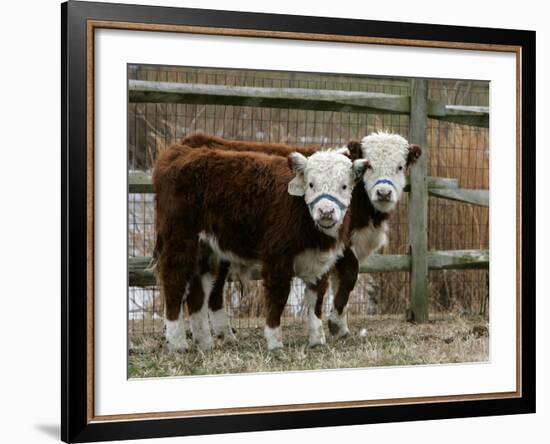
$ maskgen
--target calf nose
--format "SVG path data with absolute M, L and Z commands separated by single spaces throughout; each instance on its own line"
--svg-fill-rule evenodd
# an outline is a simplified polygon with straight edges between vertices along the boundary
M 376 192 L 378 200 L 385 201 L 390 200 L 391 194 L 392 194 L 392 190 L 391 189 L 379 188 Z
M 334 218 L 335 210 L 334 208 L 329 209 L 325 209 L 321 208 L 319 210 L 321 218 L 324 219 L 332 219 Z

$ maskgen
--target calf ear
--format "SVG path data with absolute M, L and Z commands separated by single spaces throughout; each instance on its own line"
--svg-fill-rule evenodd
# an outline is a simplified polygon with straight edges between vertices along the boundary
M 305 193 L 305 182 L 304 173 L 307 162 L 307 158 L 301 154 L 297 152 L 292 152 L 288 157 L 288 163 L 289 167 L 294 174 L 295 172 L 295 177 L 289 182 L 288 187 L 288 193 L 293 196 L 303 196 Z
M 348 157 L 350 157 L 350 152 L 348 148 L 346 147 L 342 147 L 337 149 L 336 149 L 332 151 L 333 153 L 338 154 L 344 155 Z
M 304 173 L 307 162 L 307 158 L 301 154 L 297 152 L 292 152 L 288 157 L 288 164 L 291 171 L 297 175 Z
M 365 159 L 358 159 L 353 162 L 353 173 L 354 181 L 359 181 L 363 176 L 367 167 L 368 163 L 369 162 Z
M 414 164 L 420 156 L 422 152 L 422 150 L 420 146 L 416 144 L 410 144 L 408 148 L 407 162 L 407 166 Z
M 353 140 L 348 143 L 347 147 L 349 151 L 350 155 L 350 159 L 353 160 L 359 159 L 363 157 L 362 151 L 362 147 L 361 142 L 354 140 Z

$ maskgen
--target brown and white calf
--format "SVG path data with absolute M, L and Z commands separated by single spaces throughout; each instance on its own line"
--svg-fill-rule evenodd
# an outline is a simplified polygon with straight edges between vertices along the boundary
M 307 158 L 300 153 L 291 153 L 288 158 L 249 152 L 245 153 L 175 145 L 159 155 L 154 168 L 153 183 L 156 194 L 157 272 L 165 305 L 166 338 L 170 349 L 179 350 L 188 348 L 183 321 L 183 302 L 187 303 L 193 337 L 201 349 L 209 349 L 212 345 L 205 294 L 210 295 L 221 259 L 248 268 L 257 264 L 261 266 L 266 298 L 266 320 L 265 335 L 269 350 L 282 347 L 280 318 L 288 297 L 293 275 L 302 278 L 312 293 L 316 293 L 321 285 L 326 285 L 322 278 L 343 253 L 349 232 L 349 216 L 347 209 L 350 203 L 354 184 L 364 173 L 366 162 L 361 160 L 352 161 L 338 151 L 317 152 Z
M 331 281 L 334 294 L 333 305 L 328 318 L 329 331 L 337 337 L 346 337 L 349 333 L 345 309 L 356 282 L 360 263 L 387 243 L 387 220 L 400 198 L 405 184 L 405 171 L 422 155 L 419 145 L 410 145 L 402 136 L 380 132 L 367 136 L 360 142 L 352 141 L 348 145 L 352 159 L 364 158 L 368 161 L 367 168 L 363 178 L 363 186 L 358 185 L 354 190 L 351 202 L 350 238 L 342 256 L 337 261 L 331 273 Z M 234 141 L 212 136 L 202 133 L 197 133 L 184 138 L 184 143 L 194 147 L 205 147 L 243 152 L 256 151 L 278 156 L 287 156 L 292 152 L 296 151 L 309 155 L 317 151 L 318 147 L 256 142 Z M 229 270 L 228 263 L 223 263 L 209 299 L 209 304 L 214 334 L 230 339 L 234 338 L 228 319 L 223 308 L 223 285 Z M 327 285 L 319 285 L 314 296 L 312 288 L 306 288 L 305 300 L 309 308 L 308 320 L 310 332 L 309 341 L 310 347 L 326 342 L 320 322 L 323 296 Z

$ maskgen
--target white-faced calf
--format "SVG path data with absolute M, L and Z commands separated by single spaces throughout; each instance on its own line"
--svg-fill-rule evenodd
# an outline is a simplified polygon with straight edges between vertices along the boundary
M 371 254 L 384 246 L 388 241 L 387 233 L 388 229 L 387 220 L 399 201 L 406 183 L 406 173 L 409 167 L 414 164 L 421 154 L 421 148 L 417 145 L 412 145 L 400 135 L 381 132 L 369 134 L 359 142 L 350 142 L 348 146 L 353 158 L 362 158 L 368 162 L 362 181 L 354 190 L 350 210 L 351 214 L 349 247 L 336 265 L 331 277 L 331 283 L 334 295 L 333 304 L 328 317 L 329 332 L 338 337 L 346 337 L 349 333 L 345 309 L 357 279 L 359 264 Z

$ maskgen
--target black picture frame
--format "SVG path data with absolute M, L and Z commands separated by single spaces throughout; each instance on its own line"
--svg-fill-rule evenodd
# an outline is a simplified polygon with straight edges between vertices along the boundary
M 62 140 L 62 276 L 62 310 L 61 439 L 66 442 L 82 442 L 238 432 L 347 425 L 529 413 L 535 412 L 535 52 L 535 32 L 528 31 L 328 18 L 130 5 L 70 1 L 61 5 L 62 39 L 62 124 L 61 128 Z M 87 44 L 89 20 L 202 27 L 343 36 L 366 36 L 376 38 L 421 41 L 456 42 L 492 45 L 512 45 L 521 49 L 521 111 L 527 118 L 521 119 L 520 155 L 521 177 L 521 329 L 518 333 L 521 339 L 521 395 L 509 398 L 382 405 L 361 407 L 277 412 L 112 421 L 96 421 L 90 416 L 89 377 L 88 342 L 93 331 L 87 298 L 89 287 L 89 192 L 87 146 L 89 142 L 87 96 Z

